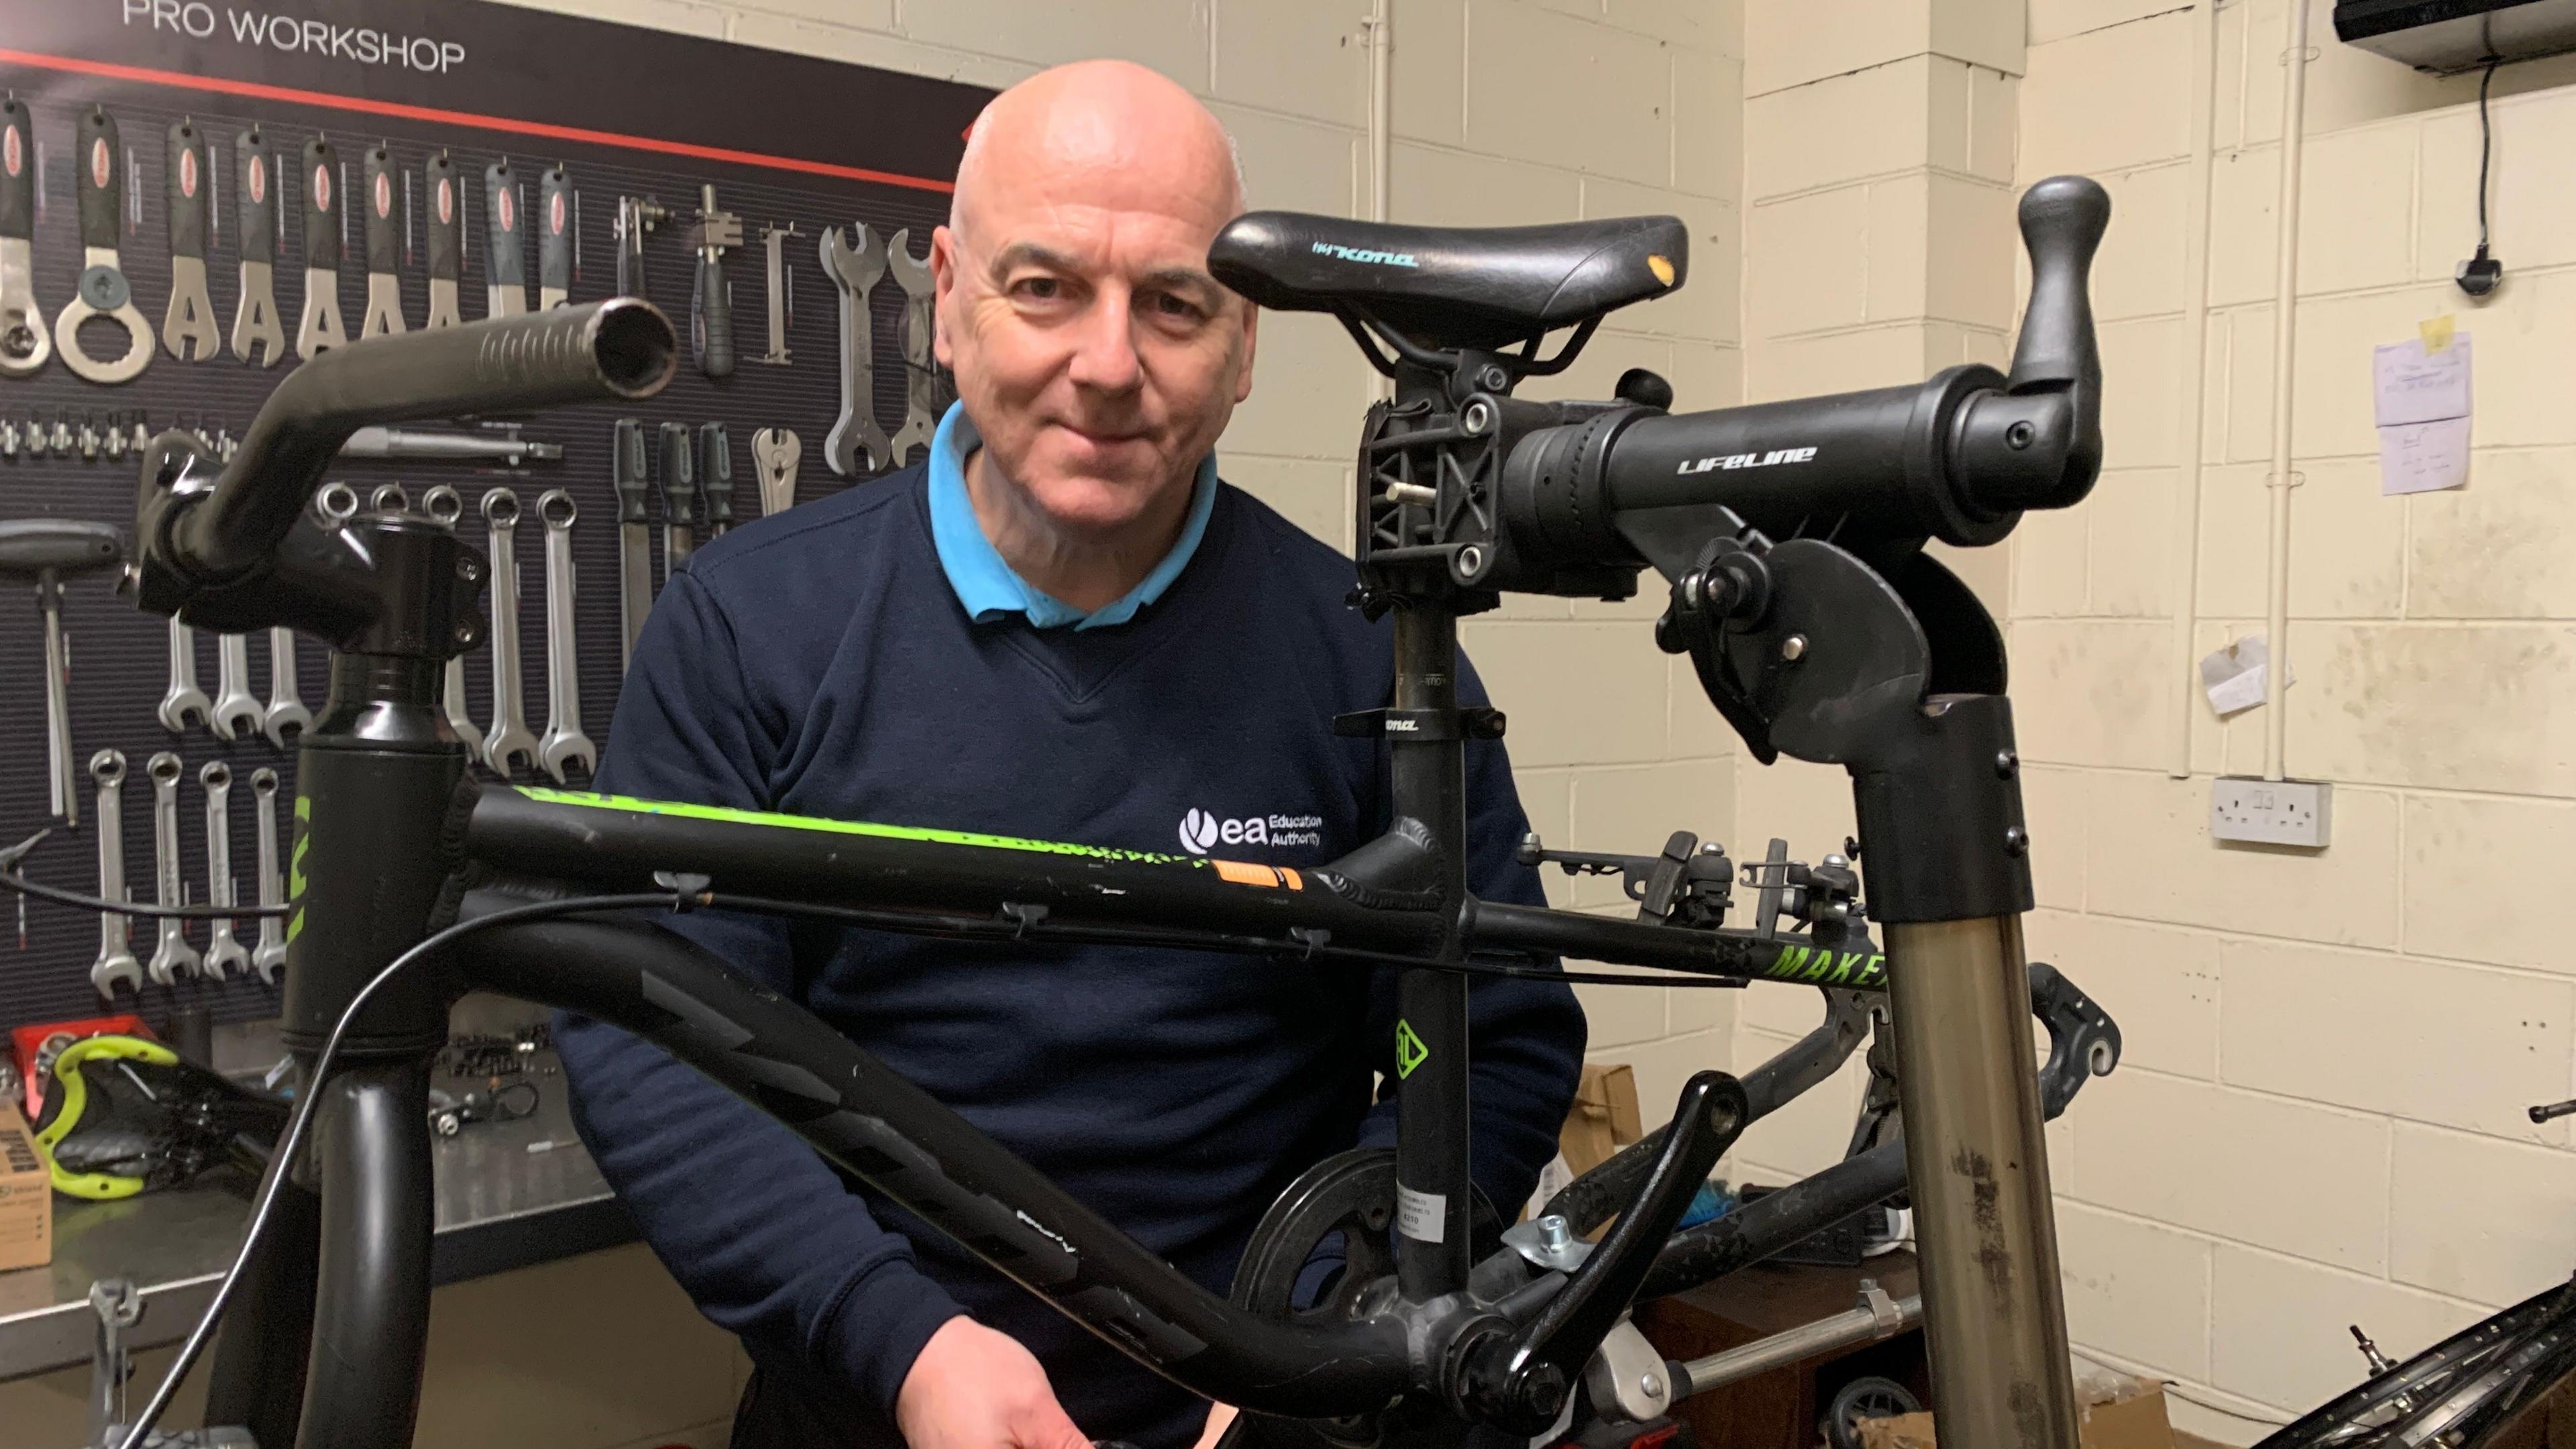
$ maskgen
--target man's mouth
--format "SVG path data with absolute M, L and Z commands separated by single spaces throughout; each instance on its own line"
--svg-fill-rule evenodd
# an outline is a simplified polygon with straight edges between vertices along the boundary
M 1060 427 L 1095 448 L 1105 448 L 1144 441 L 1149 435 L 1145 431 L 1094 428 L 1072 423 L 1060 423 Z

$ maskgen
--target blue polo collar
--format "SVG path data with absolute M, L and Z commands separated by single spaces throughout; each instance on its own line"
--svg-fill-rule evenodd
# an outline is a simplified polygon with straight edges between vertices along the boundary
M 964 473 L 965 460 L 982 442 L 959 402 L 951 405 L 935 432 L 928 464 L 928 498 L 935 549 L 952 590 L 975 623 L 989 622 L 1013 613 L 1024 614 L 1035 628 L 1054 628 L 1070 624 L 1077 630 L 1123 624 L 1162 595 L 1187 564 L 1202 540 L 1216 498 L 1217 466 L 1213 452 L 1199 465 L 1190 512 L 1171 551 L 1133 590 L 1102 608 L 1086 613 L 1043 592 L 1020 577 L 987 538 L 974 511 Z

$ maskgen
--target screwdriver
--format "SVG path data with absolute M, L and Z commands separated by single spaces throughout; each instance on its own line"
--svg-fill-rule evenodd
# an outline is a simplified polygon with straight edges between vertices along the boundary
M 81 520 L 36 518 L 0 522 L 0 578 L 34 582 L 43 629 L 51 814 L 77 827 L 79 787 L 75 777 L 68 718 L 67 670 L 60 616 L 63 578 L 115 568 L 124 556 L 123 536 L 111 525 Z

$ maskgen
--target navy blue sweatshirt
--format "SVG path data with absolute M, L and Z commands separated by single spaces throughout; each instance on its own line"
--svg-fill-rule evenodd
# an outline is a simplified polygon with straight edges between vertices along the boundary
M 1388 703 L 1391 630 L 1346 608 L 1350 563 L 1247 495 L 1221 485 L 1203 540 L 1162 596 L 1125 625 L 1079 630 L 970 620 L 940 569 L 920 467 L 735 530 L 701 547 L 663 590 L 626 676 L 597 787 L 647 797 L 1170 852 L 1182 847 L 1286 865 L 1321 865 L 1383 831 L 1390 817 L 1383 744 L 1334 737 L 1331 716 Z M 1372 1071 L 1393 1079 L 1393 973 L 1135 948 L 992 947 L 703 912 L 672 923 L 744 972 L 812 1009 L 1210 1290 L 1224 1293 L 1257 1217 L 1295 1174 L 1335 1150 L 1392 1140 L 1394 1102 L 1372 1103 Z M 1031 1347 L 1075 1421 L 1094 1437 L 1185 1447 L 1205 1407 L 1107 1347 L 889 1202 L 850 1187 L 793 1135 L 651 1045 L 594 1021 L 565 1019 L 558 1034 L 581 1134 L 664 1263 L 712 1320 L 740 1335 L 757 1365 L 761 1423 L 814 1425 L 837 1444 L 897 1443 L 889 1415 L 906 1371 L 932 1331 L 962 1310 Z M 1508 1214 L 1529 1194 L 1572 1098 L 1586 1035 L 1580 1010 L 1563 984 L 1478 979 L 1472 986 L 1474 1177 Z M 1486 898 L 1541 904 L 1536 874 L 1511 858 L 1526 825 L 1501 744 L 1469 745 L 1471 887 Z

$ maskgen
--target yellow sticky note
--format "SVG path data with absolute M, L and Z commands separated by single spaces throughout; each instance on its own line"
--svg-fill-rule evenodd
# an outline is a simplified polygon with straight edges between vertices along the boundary
M 2444 314 L 2419 323 L 2419 330 L 2426 355 L 2437 354 L 2447 349 L 2453 341 L 2455 330 L 2455 317 L 2451 314 Z

